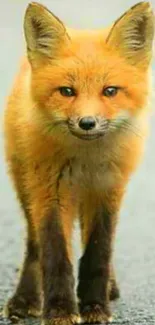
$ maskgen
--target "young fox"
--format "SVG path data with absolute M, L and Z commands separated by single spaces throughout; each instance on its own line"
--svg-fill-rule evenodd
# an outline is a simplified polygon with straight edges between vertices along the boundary
M 150 90 L 150 70 L 154 29 L 153 12 L 148 2 L 143 2 L 136 5 L 115 22 L 113 26 L 104 30 L 86 31 L 67 29 L 61 21 L 42 5 L 33 2 L 28 6 L 25 17 L 24 27 L 27 46 L 27 57 L 23 61 L 5 112 L 5 146 L 7 163 L 22 208 L 27 222 L 27 249 L 21 277 L 15 295 L 8 301 L 7 312 L 8 317 L 24 317 L 28 315 L 39 316 L 42 308 L 42 325 L 69 325 L 80 321 L 90 323 L 106 322 L 111 320 L 109 301 L 119 297 L 119 291 L 113 269 L 112 255 L 118 215 L 125 190 L 131 174 L 135 170 L 142 154 L 147 125 Z M 83 252 L 79 268 L 79 281 L 77 291 L 79 306 L 77 307 L 74 291 L 74 283 L 72 262 L 71 239 L 74 221 L 77 217 L 80 222 Z

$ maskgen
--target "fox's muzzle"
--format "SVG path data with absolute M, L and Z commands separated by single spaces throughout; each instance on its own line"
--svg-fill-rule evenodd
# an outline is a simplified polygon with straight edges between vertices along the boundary
M 105 135 L 106 129 L 107 129 L 107 125 L 106 121 L 99 121 L 101 120 L 96 117 L 92 116 L 86 116 L 82 117 L 74 119 L 73 118 L 68 121 L 68 125 L 69 129 L 73 135 L 79 138 L 87 140 L 92 140 L 102 136 Z

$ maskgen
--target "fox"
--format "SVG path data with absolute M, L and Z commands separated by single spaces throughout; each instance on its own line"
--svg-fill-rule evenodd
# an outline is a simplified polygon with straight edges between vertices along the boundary
M 129 9 L 110 26 L 100 29 L 73 29 L 65 26 L 63 22 L 42 4 L 32 2 L 27 5 L 24 20 L 24 31 L 26 43 L 26 53 L 21 60 L 20 67 L 6 105 L 4 116 L 4 143 L 7 169 L 26 221 L 27 232 L 25 257 L 15 294 L 8 300 L 5 312 L 10 319 L 18 319 L 30 316 L 41 317 L 42 325 L 71 325 L 77 323 L 105 323 L 112 320 L 110 301 L 119 298 L 120 294 L 119 286 L 115 274 L 113 258 L 117 225 L 119 221 L 119 214 L 129 181 L 142 159 L 149 127 L 149 117 L 152 88 L 151 74 L 151 65 L 153 54 L 154 24 L 154 15 L 150 2 L 140 2 Z M 72 236 L 75 221 L 79 222 L 82 248 L 78 272 L 78 282 L 76 290 L 73 268 Z

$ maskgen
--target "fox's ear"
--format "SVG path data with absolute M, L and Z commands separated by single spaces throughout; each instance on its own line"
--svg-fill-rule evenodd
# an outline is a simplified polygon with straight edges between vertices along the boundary
M 28 55 L 29 59 L 32 64 L 39 59 L 43 59 L 47 60 L 48 58 L 52 58 L 57 55 L 58 51 L 60 51 L 61 47 L 64 43 L 67 37 L 66 30 L 62 22 L 45 7 L 35 2 L 33 2 L 28 5 L 25 16 L 24 23 L 24 29 L 27 46 Z
M 150 62 L 152 55 L 152 49 L 154 33 L 154 17 L 152 9 L 149 2 L 141 2 L 134 6 L 115 22 L 110 32 L 106 41 L 111 46 L 109 47 L 115 48 L 119 51 L 120 55 L 127 59 L 130 63 L 134 65 L 138 65 L 143 67 L 147 67 Z

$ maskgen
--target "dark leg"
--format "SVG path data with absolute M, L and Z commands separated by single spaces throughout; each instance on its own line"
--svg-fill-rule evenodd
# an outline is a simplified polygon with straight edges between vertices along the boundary
M 24 177 L 25 169 L 20 160 L 15 156 L 13 156 L 9 163 L 9 167 L 14 183 L 17 195 L 27 223 L 27 230 L 26 251 L 23 265 L 18 286 L 14 295 L 9 301 L 4 311 L 9 318 L 26 317 L 29 315 L 37 317 L 41 314 L 41 304 L 42 302 L 41 291 L 40 262 L 39 255 L 40 254 L 39 249 L 38 242 L 36 237 L 36 233 L 34 229 L 34 226 L 31 220 L 29 205 L 29 195 L 25 189 L 23 181 Z
M 67 250 L 66 245 L 66 240 L 64 234 L 62 230 L 62 226 L 57 211 L 53 211 L 49 217 L 43 220 L 42 224 L 42 228 L 40 230 L 41 257 L 41 262 L 43 278 L 44 303 L 43 310 L 43 324 L 49 325 L 54 324 L 65 324 L 69 325 L 77 322 L 78 316 L 75 300 L 74 293 L 74 281 L 71 261 L 70 261 Z
M 82 318 L 85 323 L 103 323 L 111 320 L 111 313 L 109 307 L 110 299 L 114 299 L 114 295 L 118 295 L 118 287 L 116 291 L 116 281 L 114 277 L 114 273 L 112 267 L 112 256 L 115 234 L 118 216 L 118 213 L 124 192 L 124 186 L 118 186 L 107 191 L 97 197 L 95 193 L 88 195 L 83 202 L 83 206 L 81 206 L 81 220 L 82 240 L 84 249 L 84 253 L 80 261 L 79 274 L 78 296 L 80 301 L 80 309 Z
M 10 299 L 8 303 L 5 311 L 8 317 L 11 318 L 21 317 L 22 318 L 28 316 L 28 315 L 38 317 L 41 312 L 41 284 L 40 273 L 39 254 L 39 250 L 38 245 L 34 237 L 34 234 L 31 227 L 29 226 L 28 236 L 27 243 L 27 249 L 24 263 L 19 283 L 14 296 Z
M 83 257 L 81 258 L 79 272 L 79 279 L 78 294 L 80 301 L 80 308 L 83 321 L 87 323 L 96 323 L 110 320 L 111 314 L 109 308 L 109 296 L 108 287 L 110 276 L 111 247 L 112 237 L 112 217 L 110 213 L 103 208 L 96 214 L 96 215 L 93 221 L 91 232 L 88 241 Z

